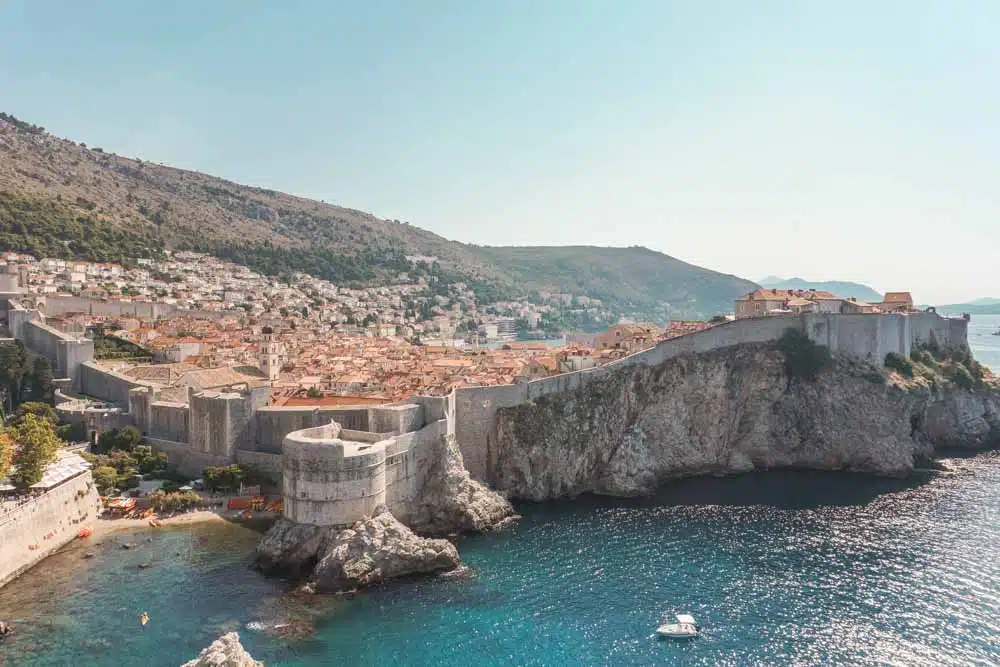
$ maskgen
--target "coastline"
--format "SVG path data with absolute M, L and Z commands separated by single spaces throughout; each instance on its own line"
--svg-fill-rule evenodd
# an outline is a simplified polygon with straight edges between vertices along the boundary
M 113 518 L 109 519 L 99 518 L 87 527 L 94 529 L 90 536 L 82 538 L 78 537 L 76 541 L 92 540 L 96 538 L 102 538 L 108 535 L 125 531 L 137 531 L 144 528 L 153 529 L 149 522 L 149 518 L 141 519 Z M 199 523 L 228 521 L 223 514 L 223 510 L 198 510 L 198 511 L 181 514 L 167 518 L 158 519 L 160 527 L 189 525 Z

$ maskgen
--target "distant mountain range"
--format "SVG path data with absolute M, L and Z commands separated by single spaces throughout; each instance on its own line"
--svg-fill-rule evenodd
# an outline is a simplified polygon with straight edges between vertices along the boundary
M 808 281 L 801 278 L 784 279 L 774 276 L 767 276 L 758 283 L 763 287 L 774 289 L 814 289 L 818 291 L 827 291 L 841 297 L 853 297 L 861 301 L 872 303 L 881 302 L 883 295 L 872 288 L 860 283 L 844 281 Z
M 700 267 L 643 247 L 482 247 L 453 241 L 398 220 L 381 219 L 369 213 L 220 179 L 209 175 L 116 155 L 99 148 L 56 137 L 40 127 L 0 112 L 0 249 L 73 259 L 122 262 L 126 257 L 155 257 L 165 249 L 201 251 L 242 264 L 269 276 L 304 272 L 341 284 L 376 285 L 389 283 L 401 272 L 427 276 L 432 284 L 466 283 L 482 304 L 522 297 L 532 299 L 542 291 L 598 298 L 608 310 L 636 318 L 705 317 L 733 310 L 733 300 L 757 287 L 753 282 Z
M 964 303 L 936 305 L 936 310 L 942 314 L 962 314 L 967 313 L 971 315 L 993 315 L 1000 314 L 1000 298 L 985 297 L 980 298 Z

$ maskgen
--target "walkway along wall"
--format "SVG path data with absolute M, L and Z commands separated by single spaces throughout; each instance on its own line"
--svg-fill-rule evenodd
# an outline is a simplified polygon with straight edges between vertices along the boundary
M 522 384 L 484 387 L 458 388 L 453 393 L 455 412 L 455 433 L 467 468 L 474 478 L 490 484 L 495 462 L 497 438 L 495 415 L 499 408 L 513 407 L 549 394 L 576 390 L 590 382 L 600 382 L 603 374 L 624 366 L 639 364 L 654 366 L 681 355 L 702 353 L 741 344 L 777 341 L 789 328 L 802 331 L 818 344 L 827 346 L 834 352 L 881 364 L 889 351 L 909 356 L 913 343 L 935 341 L 942 345 L 967 345 L 967 320 L 941 317 L 935 313 L 908 314 L 812 314 L 740 319 L 667 340 L 651 348 L 597 368 L 558 375 Z
M 67 480 L 19 506 L 9 508 L 10 502 L 0 506 L 0 520 L 0 586 L 4 585 L 23 572 L 58 550 L 77 537 L 78 532 L 88 522 L 96 519 L 100 511 L 100 500 L 93 482 L 91 472 L 87 470 Z

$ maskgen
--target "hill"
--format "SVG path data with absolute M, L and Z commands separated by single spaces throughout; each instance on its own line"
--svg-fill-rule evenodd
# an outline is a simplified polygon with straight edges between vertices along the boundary
M 832 292 L 838 296 L 853 297 L 865 302 L 876 303 L 882 301 L 882 294 L 870 287 L 860 283 L 844 281 L 808 281 L 800 278 L 782 279 L 775 276 L 769 276 L 759 281 L 762 287 L 777 289 L 812 289 Z
M 965 303 L 936 305 L 935 309 L 942 314 L 956 315 L 960 314 L 981 315 L 996 315 L 1000 314 L 1000 299 L 990 298 L 981 298 Z
M 755 289 L 755 283 L 736 277 L 707 270 L 643 247 L 616 248 L 584 246 L 568 246 L 540 247 L 487 247 L 479 249 L 492 265 L 500 267 L 522 285 L 536 291 L 556 288 L 561 292 L 586 295 L 607 302 L 623 304 L 626 310 L 653 312 L 660 306 L 670 312 L 710 314 L 732 312 L 735 298 Z
M 467 282 L 482 303 L 516 297 L 531 297 L 541 291 L 591 296 L 619 314 L 663 318 L 664 313 L 688 317 L 731 310 L 732 299 L 754 288 L 753 283 L 686 263 L 644 248 L 591 248 L 479 247 L 456 242 L 397 220 L 380 219 L 370 213 L 233 182 L 200 173 L 124 157 L 58 137 L 7 114 L 0 114 L 0 248 L 47 256 L 121 262 L 131 257 L 157 256 L 165 249 L 197 250 L 242 264 L 271 276 L 301 271 L 342 284 L 380 284 L 405 271 L 450 283 Z

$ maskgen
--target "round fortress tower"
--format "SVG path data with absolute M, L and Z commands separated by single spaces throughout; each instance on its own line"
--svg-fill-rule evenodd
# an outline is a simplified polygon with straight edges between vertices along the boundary
M 371 514 L 378 506 L 386 504 L 386 447 L 382 442 L 373 444 L 345 441 L 339 438 L 341 427 L 334 422 L 327 425 L 293 432 L 285 437 L 282 446 L 283 454 L 282 475 L 285 516 L 295 522 L 323 526 L 349 525 Z

